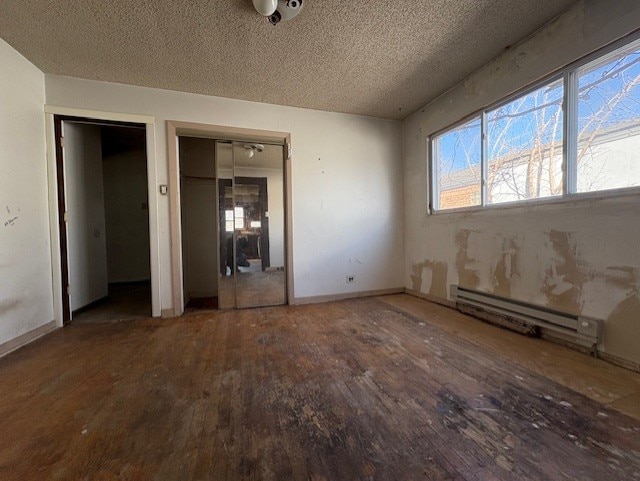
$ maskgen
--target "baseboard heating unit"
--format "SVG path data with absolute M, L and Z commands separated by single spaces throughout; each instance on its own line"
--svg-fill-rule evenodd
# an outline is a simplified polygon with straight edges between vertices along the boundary
M 455 303 L 458 310 L 520 332 L 530 335 L 538 335 L 541 328 L 560 335 L 564 339 L 590 349 L 595 354 L 602 339 L 602 320 L 569 314 L 535 305 L 510 299 L 504 298 L 454 285 L 450 289 L 452 299 Z

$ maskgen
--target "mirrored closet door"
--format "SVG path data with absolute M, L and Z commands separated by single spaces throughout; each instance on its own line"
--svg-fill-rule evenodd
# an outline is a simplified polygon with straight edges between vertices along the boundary
M 218 234 L 219 270 L 219 305 L 221 309 L 280 305 L 286 302 L 284 171 L 284 146 L 249 142 L 230 142 L 216 141 L 218 192 Z

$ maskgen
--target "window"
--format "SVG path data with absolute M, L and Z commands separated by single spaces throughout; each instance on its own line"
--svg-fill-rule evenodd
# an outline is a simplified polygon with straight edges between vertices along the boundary
M 235 207 L 234 211 L 230 209 L 225 211 L 225 232 L 234 232 L 234 224 L 236 230 L 241 230 L 245 228 L 244 207 Z
M 481 153 L 481 125 L 480 118 L 477 117 L 435 138 L 433 142 L 433 149 L 439 181 L 436 203 L 438 209 L 448 209 L 480 205 Z
M 225 231 L 228 232 L 233 232 L 234 230 L 234 211 L 232 210 L 226 210 L 225 213 Z
M 635 45 L 615 52 L 585 66 L 577 71 L 578 94 L 577 151 L 576 165 L 577 179 L 577 192 L 587 192 L 599 190 L 640 186 L 640 45 Z
M 432 210 L 444 210 L 566 196 L 582 193 L 640 186 L 640 40 L 574 68 L 568 68 L 551 79 L 515 97 L 483 111 L 470 120 L 431 137 Z
M 491 204 L 553 196 L 562 194 L 562 143 L 563 123 L 562 106 L 564 91 L 562 80 L 559 80 L 543 86 L 495 109 L 487 112 L 487 158 L 488 162 L 487 185 L 487 202 Z
M 235 229 L 237 230 L 241 230 L 245 228 L 245 223 L 244 208 L 242 207 L 235 207 L 234 211 L 235 213 Z

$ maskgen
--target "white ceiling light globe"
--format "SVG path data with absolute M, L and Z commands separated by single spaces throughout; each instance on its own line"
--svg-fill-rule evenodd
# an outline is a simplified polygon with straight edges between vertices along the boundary
M 272 15 L 276 11 L 278 3 L 277 0 L 253 0 L 253 4 L 255 8 L 261 15 L 268 16 Z

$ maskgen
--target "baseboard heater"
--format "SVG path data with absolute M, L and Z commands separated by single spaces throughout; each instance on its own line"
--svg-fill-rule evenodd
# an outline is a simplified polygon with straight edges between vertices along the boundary
M 602 340 L 602 320 L 569 314 L 535 305 L 452 285 L 450 290 L 452 299 L 455 303 L 458 310 L 524 333 L 530 335 L 539 334 L 541 328 L 561 334 L 564 339 L 590 349 L 595 355 L 598 346 Z

